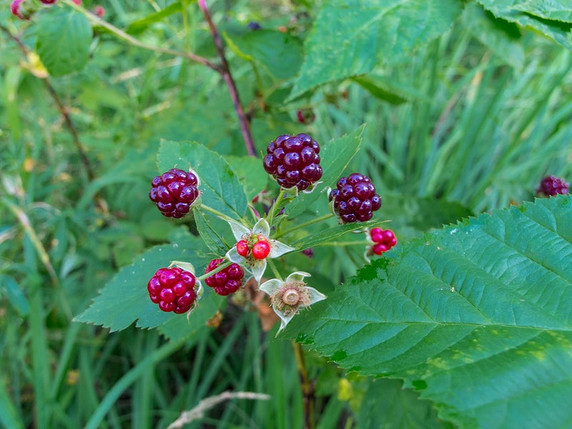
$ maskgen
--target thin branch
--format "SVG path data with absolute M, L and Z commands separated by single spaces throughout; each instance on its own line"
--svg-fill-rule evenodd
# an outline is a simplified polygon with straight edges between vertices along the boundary
M 227 86 L 236 112 L 239 120 L 242 134 L 245 141 L 247 151 L 250 156 L 257 156 L 256 150 L 253 139 L 250 127 L 250 120 L 244 112 L 237 88 L 231 73 L 225 54 L 224 49 L 220 35 L 213 21 L 205 0 L 198 0 L 198 4 L 201 9 L 208 24 L 210 31 L 221 61 L 222 70 L 221 74 Z
M 116 27 L 79 5 L 69 0 L 63 0 L 64 3 L 79 12 L 83 14 L 91 21 L 98 26 L 105 28 L 111 33 L 120 39 L 125 41 L 133 46 L 156 52 L 184 58 L 204 65 L 221 74 L 223 73 L 221 67 L 198 55 L 188 52 L 184 52 L 160 47 L 142 42 L 120 29 Z
M 200 401 L 197 406 L 190 410 L 182 413 L 177 420 L 170 424 L 167 429 L 172 429 L 181 428 L 186 424 L 204 417 L 204 413 L 218 404 L 225 401 L 233 399 L 267 400 L 271 399 L 269 395 L 250 392 L 227 392 L 220 393 L 219 395 L 206 398 Z

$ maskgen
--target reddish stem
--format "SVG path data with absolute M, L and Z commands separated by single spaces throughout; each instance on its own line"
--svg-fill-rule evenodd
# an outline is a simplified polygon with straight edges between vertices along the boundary
M 238 117 L 242 134 L 245 141 L 247 151 L 250 156 L 257 156 L 255 147 L 250 127 L 250 121 L 244 111 L 235 82 L 233 78 L 225 55 L 224 48 L 219 32 L 214 24 L 205 0 L 198 0 L 198 4 L 201 9 L 208 24 L 214 42 L 221 61 L 221 75 L 227 86 L 236 112 Z

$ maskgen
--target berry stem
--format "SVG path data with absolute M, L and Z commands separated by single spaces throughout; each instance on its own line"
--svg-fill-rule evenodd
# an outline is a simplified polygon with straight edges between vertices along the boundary
M 219 211 L 208 206 L 204 204 L 200 204 L 200 208 L 213 214 L 225 221 L 234 221 L 234 219 L 233 219 Z M 240 222 L 246 226 L 249 227 L 248 223 L 245 223 L 245 221 L 241 216 L 240 218 Z
M 280 188 L 280 191 L 268 214 L 268 222 L 271 228 L 273 226 L 273 222 L 275 215 L 276 211 L 281 203 L 283 199 L 286 192 L 283 188 Z
M 313 246 L 311 247 L 330 246 L 350 246 L 355 245 L 372 246 L 374 243 L 367 241 L 329 241 L 331 242 L 320 243 Z
M 281 233 L 276 234 L 275 238 L 278 238 L 282 236 L 287 235 L 298 230 L 316 223 L 324 221 L 330 218 L 334 217 L 334 214 L 330 213 L 327 214 L 322 216 L 300 224 L 292 228 L 285 231 L 279 232 Z
M 274 277 L 277 279 L 282 281 L 283 280 L 273 261 L 269 259 L 267 259 L 267 263 L 273 273 Z
M 245 143 L 247 151 L 250 156 L 257 157 L 256 150 L 250 128 L 250 119 L 245 115 L 238 91 L 225 56 L 224 47 L 219 33 L 213 21 L 205 0 L 198 0 L 198 4 L 207 22 L 215 45 L 221 61 L 221 67 L 218 71 L 221 75 L 227 86 L 236 112 L 239 120 L 241 130 Z
M 304 417 L 305 421 L 304 426 L 307 429 L 315 429 L 314 420 L 314 413 L 315 391 L 314 386 L 310 378 L 305 364 L 304 353 L 300 344 L 292 340 L 292 345 L 294 353 L 301 384 L 301 388 L 303 396 L 304 412 Z
M 62 0 L 63 3 L 81 13 L 87 17 L 91 21 L 97 25 L 106 29 L 118 38 L 125 41 L 133 46 L 156 52 L 184 58 L 202 64 L 221 74 L 224 72 L 221 67 L 198 55 L 192 53 L 163 48 L 145 43 L 138 40 L 116 27 L 79 5 L 70 0 Z
M 196 278 L 197 281 L 201 281 L 221 271 L 230 266 L 233 262 L 229 261 L 225 261 L 214 269 L 205 274 L 201 276 Z

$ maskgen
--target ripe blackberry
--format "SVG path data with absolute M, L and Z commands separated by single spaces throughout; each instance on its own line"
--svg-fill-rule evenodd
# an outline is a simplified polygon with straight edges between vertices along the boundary
M 158 304 L 160 309 L 165 312 L 173 311 L 178 314 L 184 313 L 190 310 L 194 303 L 197 297 L 195 289 L 196 281 L 194 274 L 176 267 L 172 268 L 160 268 L 149 281 L 147 287 L 151 301 Z
M 231 264 L 230 266 L 205 279 L 205 282 L 208 286 L 213 288 L 217 294 L 225 296 L 235 292 L 242 286 L 244 275 L 243 269 L 237 264 Z M 205 270 L 205 274 L 218 267 L 224 260 L 223 257 L 219 259 L 215 259 L 211 261 Z
M 343 223 L 350 223 L 358 221 L 363 222 L 371 219 L 374 211 L 378 210 L 381 205 L 381 197 L 375 193 L 375 188 L 369 177 L 358 173 L 354 173 L 347 177 L 343 177 L 338 180 L 336 188 L 330 192 L 329 200 L 333 202 L 334 210 Z
M 149 196 L 152 201 L 155 202 L 162 214 L 167 217 L 180 218 L 189 212 L 191 205 L 196 201 L 200 194 L 197 188 L 198 184 L 198 177 L 192 172 L 188 172 L 174 168 L 152 179 L 152 187 Z
M 295 136 L 283 135 L 278 137 L 270 143 L 267 149 L 267 154 L 264 159 L 264 169 L 275 178 L 280 186 L 285 189 L 296 187 L 300 191 L 307 189 L 310 185 L 318 181 L 322 176 L 322 169 L 320 165 L 320 157 L 319 155 L 320 147 L 316 141 L 306 134 L 299 134 Z
M 554 196 L 558 194 L 563 194 L 565 195 L 569 193 L 569 185 L 564 179 L 553 176 L 549 176 L 542 179 L 542 180 L 538 189 L 537 188 L 537 193 L 542 194 L 546 196 Z
M 370 236 L 374 244 L 371 248 L 371 252 L 377 255 L 381 255 L 383 252 L 387 251 L 396 245 L 397 240 L 392 230 L 383 230 L 380 228 L 372 228 L 370 232 Z

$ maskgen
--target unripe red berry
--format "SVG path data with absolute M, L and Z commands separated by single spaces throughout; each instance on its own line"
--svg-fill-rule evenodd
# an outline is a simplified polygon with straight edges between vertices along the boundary
M 388 250 L 388 248 L 385 244 L 379 243 L 378 243 L 371 247 L 374 254 L 379 255 Z
M 241 256 L 246 258 L 248 255 L 250 251 L 248 244 L 246 240 L 239 240 L 236 245 L 237 253 Z
M 95 15 L 101 18 L 105 15 L 105 9 L 101 6 L 99 5 L 95 7 L 94 11 Z
M 162 311 L 168 312 L 172 311 L 178 314 L 184 313 L 190 310 L 196 299 L 196 293 L 194 289 L 196 282 L 194 274 L 175 267 L 173 268 L 162 268 L 156 271 L 153 277 L 148 282 L 147 288 L 151 301 L 157 304 Z
M 261 241 L 258 241 L 253 245 L 252 250 L 252 254 L 255 259 L 259 259 L 260 260 L 264 259 L 269 255 L 271 250 L 270 245 L 267 241 Z

